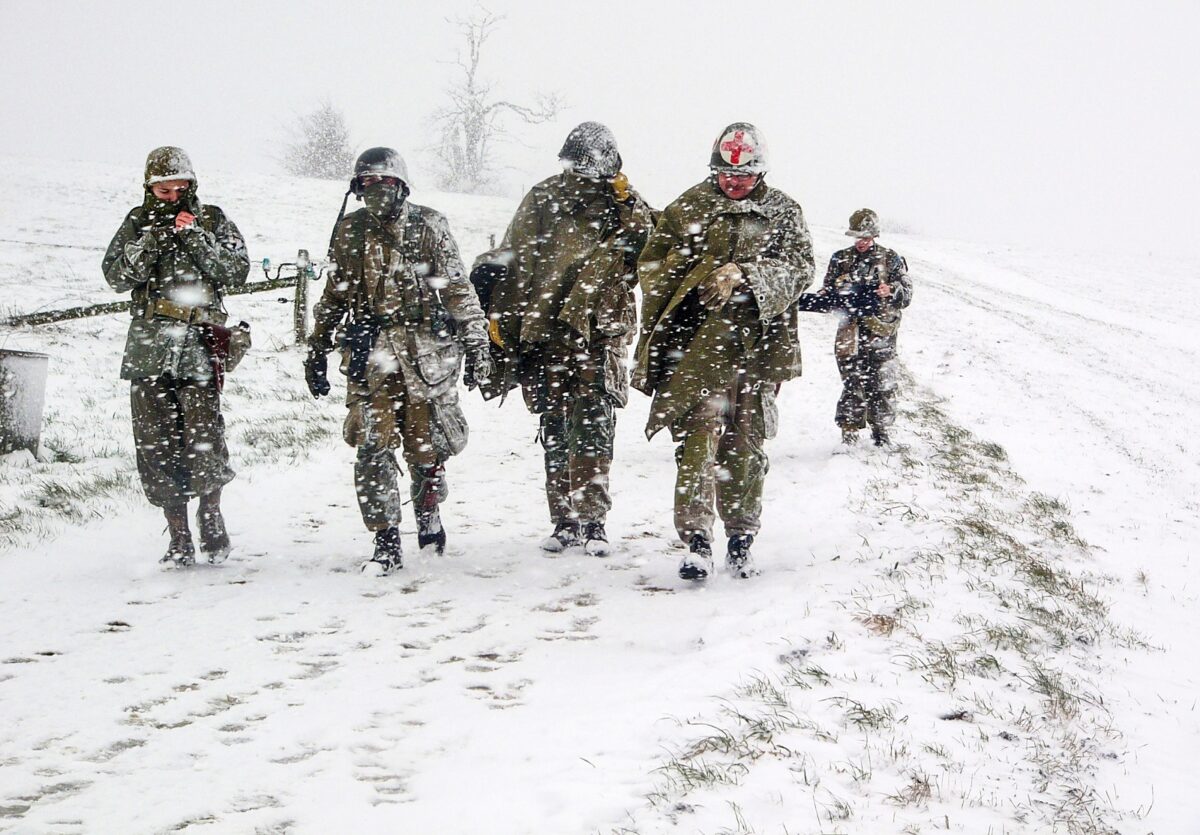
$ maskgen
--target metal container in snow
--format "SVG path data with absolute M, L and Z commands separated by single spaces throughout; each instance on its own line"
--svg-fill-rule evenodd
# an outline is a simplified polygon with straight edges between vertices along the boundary
M 38 452 L 49 358 L 46 354 L 0 349 L 0 454 L 7 454 L 20 449 L 26 449 L 36 456 Z

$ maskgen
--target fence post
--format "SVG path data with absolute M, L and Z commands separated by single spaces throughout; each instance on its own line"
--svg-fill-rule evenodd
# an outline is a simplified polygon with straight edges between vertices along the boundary
M 294 311 L 294 327 L 296 344 L 302 346 L 307 342 L 307 286 L 310 266 L 311 264 L 308 251 L 304 249 L 299 249 L 296 264 L 296 277 Z

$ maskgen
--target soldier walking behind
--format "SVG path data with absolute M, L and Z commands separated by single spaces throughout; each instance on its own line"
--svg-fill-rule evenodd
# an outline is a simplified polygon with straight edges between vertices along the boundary
M 606 126 L 586 121 L 570 131 L 558 156 L 564 170 L 534 186 L 522 201 L 509 226 L 499 255 L 491 252 L 486 258 L 507 263 L 507 275 L 494 284 L 488 300 L 494 342 L 504 349 L 506 381 L 501 388 L 520 383 L 529 412 L 540 415 L 539 437 L 544 449 L 546 495 L 554 531 L 540 546 L 551 553 L 582 544 L 586 553 L 603 557 L 611 552 L 605 525 L 611 503 L 609 484 L 617 409 L 627 404 L 628 392 L 627 352 L 637 323 L 633 290 L 638 257 L 654 224 L 650 207 L 629 185 L 615 139 Z
M 859 431 L 869 424 L 875 446 L 890 447 L 889 428 L 895 420 L 892 402 L 896 384 L 895 366 L 897 338 L 902 312 L 911 303 L 912 289 L 905 260 L 895 252 L 876 243 L 879 232 L 879 218 L 873 210 L 864 208 L 852 213 L 846 235 L 856 239 L 852 246 L 833 254 L 820 292 L 801 297 L 801 309 L 818 312 L 838 310 L 842 317 L 835 340 L 835 357 L 844 386 L 835 411 L 835 420 L 842 432 L 842 443 L 849 445 L 857 444 Z
M 633 386 L 654 396 L 646 431 L 648 438 L 667 426 L 678 445 L 674 519 L 677 533 L 690 549 L 678 568 L 682 579 L 705 579 L 712 571 L 712 533 L 714 501 L 728 537 L 726 566 L 736 578 L 755 574 L 749 549 L 760 527 L 762 490 L 769 463 L 762 444 L 777 432 L 778 416 L 775 399 L 780 384 L 801 374 L 796 301 L 812 280 L 814 269 L 811 240 L 800 205 L 764 182 L 769 159 L 759 130 L 743 121 L 724 128 L 711 149 L 710 176 L 678 197 L 663 213 L 638 263 L 643 296 L 641 328 Z
M 349 189 L 365 207 L 339 218 L 333 234 L 330 253 L 335 266 L 314 309 L 314 326 L 305 363 L 306 382 L 314 398 L 328 394 L 327 359 L 340 325 L 345 321 L 341 367 L 347 378 L 347 414 L 343 434 L 347 443 L 358 448 L 353 481 L 366 529 L 375 532 L 374 556 L 363 564 L 363 573 L 385 575 L 402 566 L 400 531 L 401 501 L 397 480 L 399 469 L 393 450 L 401 446 L 409 468 L 419 547 L 434 546 L 440 554 L 447 542 L 438 506 L 446 497 L 445 461 L 465 448 L 468 429 L 458 401 L 457 379 L 465 350 L 467 386 L 491 373 L 486 322 L 444 215 L 409 201 L 408 171 L 402 157 L 392 148 L 371 148 L 359 155 Z
M 146 161 L 143 203 L 129 211 L 108 248 L 102 264 L 107 283 L 118 292 L 132 292 L 131 317 L 120 376 L 131 383 L 131 414 L 138 470 L 146 497 L 165 514 L 171 539 L 162 564 L 184 566 L 195 563 L 195 550 L 188 521 L 187 503 L 199 497 L 197 517 L 201 550 L 212 564 L 223 561 L 230 553 L 230 541 L 220 508 L 221 490 L 236 475 L 230 467 L 220 403 L 223 359 L 220 332 L 228 339 L 222 300 L 223 290 L 245 283 L 250 266 L 243 238 L 232 221 L 217 207 L 199 203 L 196 177 L 188 155 L 177 147 L 161 147 L 151 152 Z

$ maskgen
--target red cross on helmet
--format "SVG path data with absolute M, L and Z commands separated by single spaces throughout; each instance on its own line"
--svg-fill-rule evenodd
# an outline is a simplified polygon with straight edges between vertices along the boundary
M 765 174 L 768 170 L 768 151 L 761 133 L 754 125 L 744 122 L 736 122 L 723 129 L 714 143 L 711 154 L 709 167 L 712 171 L 745 174 Z

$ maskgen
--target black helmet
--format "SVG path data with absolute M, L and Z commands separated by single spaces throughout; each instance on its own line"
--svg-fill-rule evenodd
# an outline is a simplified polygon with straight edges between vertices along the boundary
M 566 168 L 584 177 L 596 179 L 610 179 L 620 172 L 622 165 L 622 160 L 617 148 L 616 140 L 609 128 L 598 122 L 588 121 L 580 124 L 569 133 L 559 153 L 558 158 Z
M 765 174 L 768 170 L 768 153 L 765 141 L 760 132 L 754 125 L 744 122 L 736 122 L 723 129 L 714 143 L 712 148 L 709 167 L 713 171 L 737 174 Z
M 409 193 L 409 178 L 406 164 L 398 152 L 392 148 L 382 147 L 373 147 L 362 152 L 355 162 L 354 175 L 350 183 L 350 191 L 359 197 L 362 192 L 360 178 L 367 175 L 385 177 L 394 177 L 400 180 L 405 194 Z

